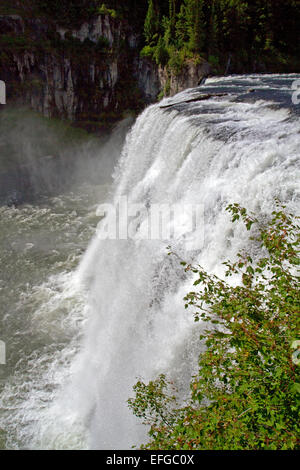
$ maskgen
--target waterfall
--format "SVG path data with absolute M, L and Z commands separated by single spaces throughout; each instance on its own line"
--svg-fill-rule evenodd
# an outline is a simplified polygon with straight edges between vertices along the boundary
M 193 284 L 191 278 L 185 276 L 177 258 L 168 256 L 166 248 L 169 244 L 178 255 L 187 261 L 197 262 L 210 271 L 222 275 L 221 263 L 247 245 L 247 232 L 242 226 L 232 226 L 225 208 L 229 203 L 236 202 L 251 210 L 267 215 L 273 210 L 275 197 L 288 204 L 289 209 L 296 210 L 299 171 L 300 121 L 289 105 L 275 104 L 274 93 L 281 94 L 286 90 L 287 104 L 289 97 L 287 91 L 293 77 L 254 77 L 226 78 L 217 89 L 228 92 L 225 96 L 192 103 L 184 103 L 197 95 L 202 89 L 188 90 L 162 103 L 175 105 L 163 109 L 160 104 L 152 105 L 143 112 L 129 133 L 115 175 L 115 181 L 109 202 L 116 206 L 121 197 L 126 196 L 129 204 L 141 204 L 147 208 L 159 203 L 174 205 L 198 204 L 203 206 L 203 222 L 188 235 L 196 240 L 204 236 L 203 242 L 193 250 L 187 250 L 183 240 L 191 228 L 180 219 L 182 238 L 167 240 L 132 239 L 122 240 L 102 240 L 96 235 L 87 252 L 78 272 L 81 281 L 88 286 L 89 311 L 84 340 L 79 360 L 76 386 L 78 403 L 89 430 L 89 448 L 128 448 L 145 440 L 145 429 L 132 416 L 126 405 L 127 398 L 132 396 L 132 386 L 139 376 L 148 381 L 160 372 L 168 372 L 182 388 L 197 366 L 199 326 L 194 325 L 192 312 L 184 310 L 183 297 Z M 142 234 L 148 216 L 147 211 L 141 216 L 135 232 Z M 254 98 L 245 92 L 250 84 L 256 86 L 259 96 Z M 217 84 L 208 81 L 204 86 L 210 90 Z M 262 95 L 266 89 L 270 95 Z
M 192 289 L 193 277 L 180 266 L 180 260 L 199 264 L 211 273 L 223 276 L 222 262 L 233 258 L 240 249 L 249 248 L 248 233 L 241 224 L 232 224 L 225 208 L 230 203 L 238 203 L 265 218 L 273 211 L 276 197 L 295 213 L 299 211 L 299 163 L 300 131 L 299 106 L 292 103 L 292 84 L 300 75 L 253 75 L 212 78 L 196 89 L 190 89 L 145 109 L 128 132 L 122 152 L 114 170 L 113 183 L 103 202 L 101 188 L 89 187 L 89 198 L 85 197 L 79 184 L 77 189 L 52 199 L 49 207 L 1 208 L 8 226 L 15 222 L 19 234 L 8 251 L 13 260 L 14 252 L 27 239 L 19 264 L 12 265 L 13 271 L 36 276 L 32 287 L 25 286 L 18 303 L 6 312 L 4 322 L 22 355 L 0 395 L 0 444 L 5 429 L 8 448 L 109 449 L 128 449 L 147 440 L 147 428 L 133 416 L 127 405 L 128 398 L 133 396 L 132 388 L 138 378 L 148 381 L 165 372 L 175 383 L 183 401 L 189 392 L 188 383 L 196 369 L 201 346 L 199 337 L 203 324 L 194 322 L 192 310 L 185 310 L 183 296 Z M 97 164 L 92 165 L 93 180 L 103 185 L 100 168 L 110 168 L 114 149 L 109 143 Z M 153 236 L 152 209 L 158 207 L 172 208 L 172 216 L 160 217 L 158 236 Z M 58 231 L 56 244 L 44 255 L 48 231 Z M 81 257 L 81 244 L 94 233 L 85 254 Z M 116 218 L 116 226 L 109 231 L 109 209 Z M 34 271 L 36 259 L 44 260 L 39 272 Z M 78 167 L 78 173 L 85 172 L 86 158 Z M 196 101 L 200 93 L 208 95 L 206 100 Z M 33 232 L 23 234 L 25 223 Z M 40 278 L 46 271 L 49 279 Z M 8 344 L 8 354 L 14 345 Z

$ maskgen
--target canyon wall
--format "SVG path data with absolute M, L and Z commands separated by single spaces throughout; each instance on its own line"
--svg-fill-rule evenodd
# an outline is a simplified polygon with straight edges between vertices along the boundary
M 197 86 L 210 71 L 210 67 L 206 62 L 200 65 L 186 64 L 178 74 L 157 65 L 145 58 L 139 56 L 139 38 L 128 22 L 113 18 L 108 14 L 101 14 L 83 23 L 76 29 L 67 29 L 42 19 L 25 19 L 18 15 L 0 15 L 0 79 L 6 81 L 8 103 L 15 103 L 28 106 L 48 117 L 56 117 L 74 121 L 80 126 L 93 130 L 108 126 L 121 117 L 127 110 L 138 111 L 147 104 L 156 100 L 159 94 L 172 95 L 186 88 Z

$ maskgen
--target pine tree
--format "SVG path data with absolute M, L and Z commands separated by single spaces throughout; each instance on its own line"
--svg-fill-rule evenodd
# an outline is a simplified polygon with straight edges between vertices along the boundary
M 144 33 L 147 44 L 151 45 L 152 42 L 159 30 L 159 15 L 157 10 L 155 9 L 153 0 L 149 0 L 149 4 L 147 13 L 144 26 Z
M 170 28 L 170 35 L 171 39 L 173 39 L 175 38 L 176 20 L 176 0 L 169 0 L 169 10 Z
M 205 21 L 203 13 L 203 8 L 204 0 L 185 0 L 186 12 L 186 18 L 189 34 L 189 45 L 191 50 L 195 52 L 199 52 L 203 49 L 204 43 L 205 33 L 204 29 L 205 25 Z
M 183 3 L 180 8 L 180 11 L 177 16 L 176 29 L 176 36 L 177 42 L 179 47 L 184 47 L 185 44 L 189 42 L 189 29 L 187 20 L 187 16 L 186 5 Z

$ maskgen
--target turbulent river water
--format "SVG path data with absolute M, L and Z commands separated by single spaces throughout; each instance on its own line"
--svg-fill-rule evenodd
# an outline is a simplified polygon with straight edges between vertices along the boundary
M 294 212 L 299 212 L 299 165 L 300 131 L 299 105 L 292 102 L 292 85 L 300 75 L 250 75 L 208 79 L 204 85 L 186 91 L 147 108 L 131 127 L 122 146 L 127 124 L 115 130 L 110 139 L 89 157 L 90 147 L 81 145 L 73 184 L 58 185 L 52 193 L 44 194 L 37 187 L 34 200 L 18 200 L 8 183 L 2 187 L 0 213 L 0 339 L 6 343 L 6 364 L 0 365 L 0 447 L 10 449 L 95 449 L 128 448 L 145 440 L 146 428 L 131 415 L 126 403 L 137 377 L 147 380 L 166 371 L 176 383 L 183 397 L 186 392 L 186 385 L 197 364 L 197 352 L 201 348 L 198 338 L 201 325 L 194 323 L 192 313 L 184 309 L 183 297 L 192 286 L 192 279 L 184 274 L 177 257 L 167 255 L 167 246 L 187 261 L 198 262 L 207 269 L 222 276 L 222 262 L 247 245 L 247 233 L 240 225 L 233 226 L 225 210 L 228 203 L 237 202 L 265 217 L 273 210 L 276 198 L 280 199 Z M 134 235 L 125 239 L 103 240 L 96 228 L 100 220 L 99 204 L 110 203 L 116 207 L 125 197 L 129 207 L 140 203 L 143 207 L 132 230 Z M 177 238 L 148 239 L 149 209 L 156 204 L 181 207 L 193 204 L 202 208 L 200 222 L 191 226 L 185 215 L 179 213 Z M 31 154 L 30 136 L 20 133 L 18 137 L 23 152 Z M 223 94 L 201 101 L 192 101 L 200 93 Z M 39 180 L 39 166 L 30 162 L 30 172 L 35 168 L 35 182 Z M 42 178 L 47 184 L 47 171 Z M 105 219 L 97 227 L 104 227 Z M 169 225 L 176 223 L 170 218 Z

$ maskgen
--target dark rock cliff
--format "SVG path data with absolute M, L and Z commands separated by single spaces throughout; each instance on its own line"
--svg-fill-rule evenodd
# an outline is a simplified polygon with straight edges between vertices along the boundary
M 139 57 L 139 37 L 126 21 L 114 18 L 107 14 L 101 14 L 83 23 L 75 29 L 68 29 L 51 22 L 37 18 L 33 19 L 23 18 L 19 15 L 0 15 L 0 79 L 6 81 L 7 91 L 7 102 L 26 105 L 48 117 L 57 117 L 76 122 L 80 126 L 93 130 L 98 130 L 113 123 L 123 115 L 126 110 L 139 111 L 144 105 L 156 100 L 159 93 L 164 92 L 171 95 L 185 88 L 197 86 L 203 77 L 209 73 L 210 69 L 207 63 L 197 66 L 191 64 L 185 67 L 179 75 L 175 75 L 165 69 L 159 68 L 153 62 Z

